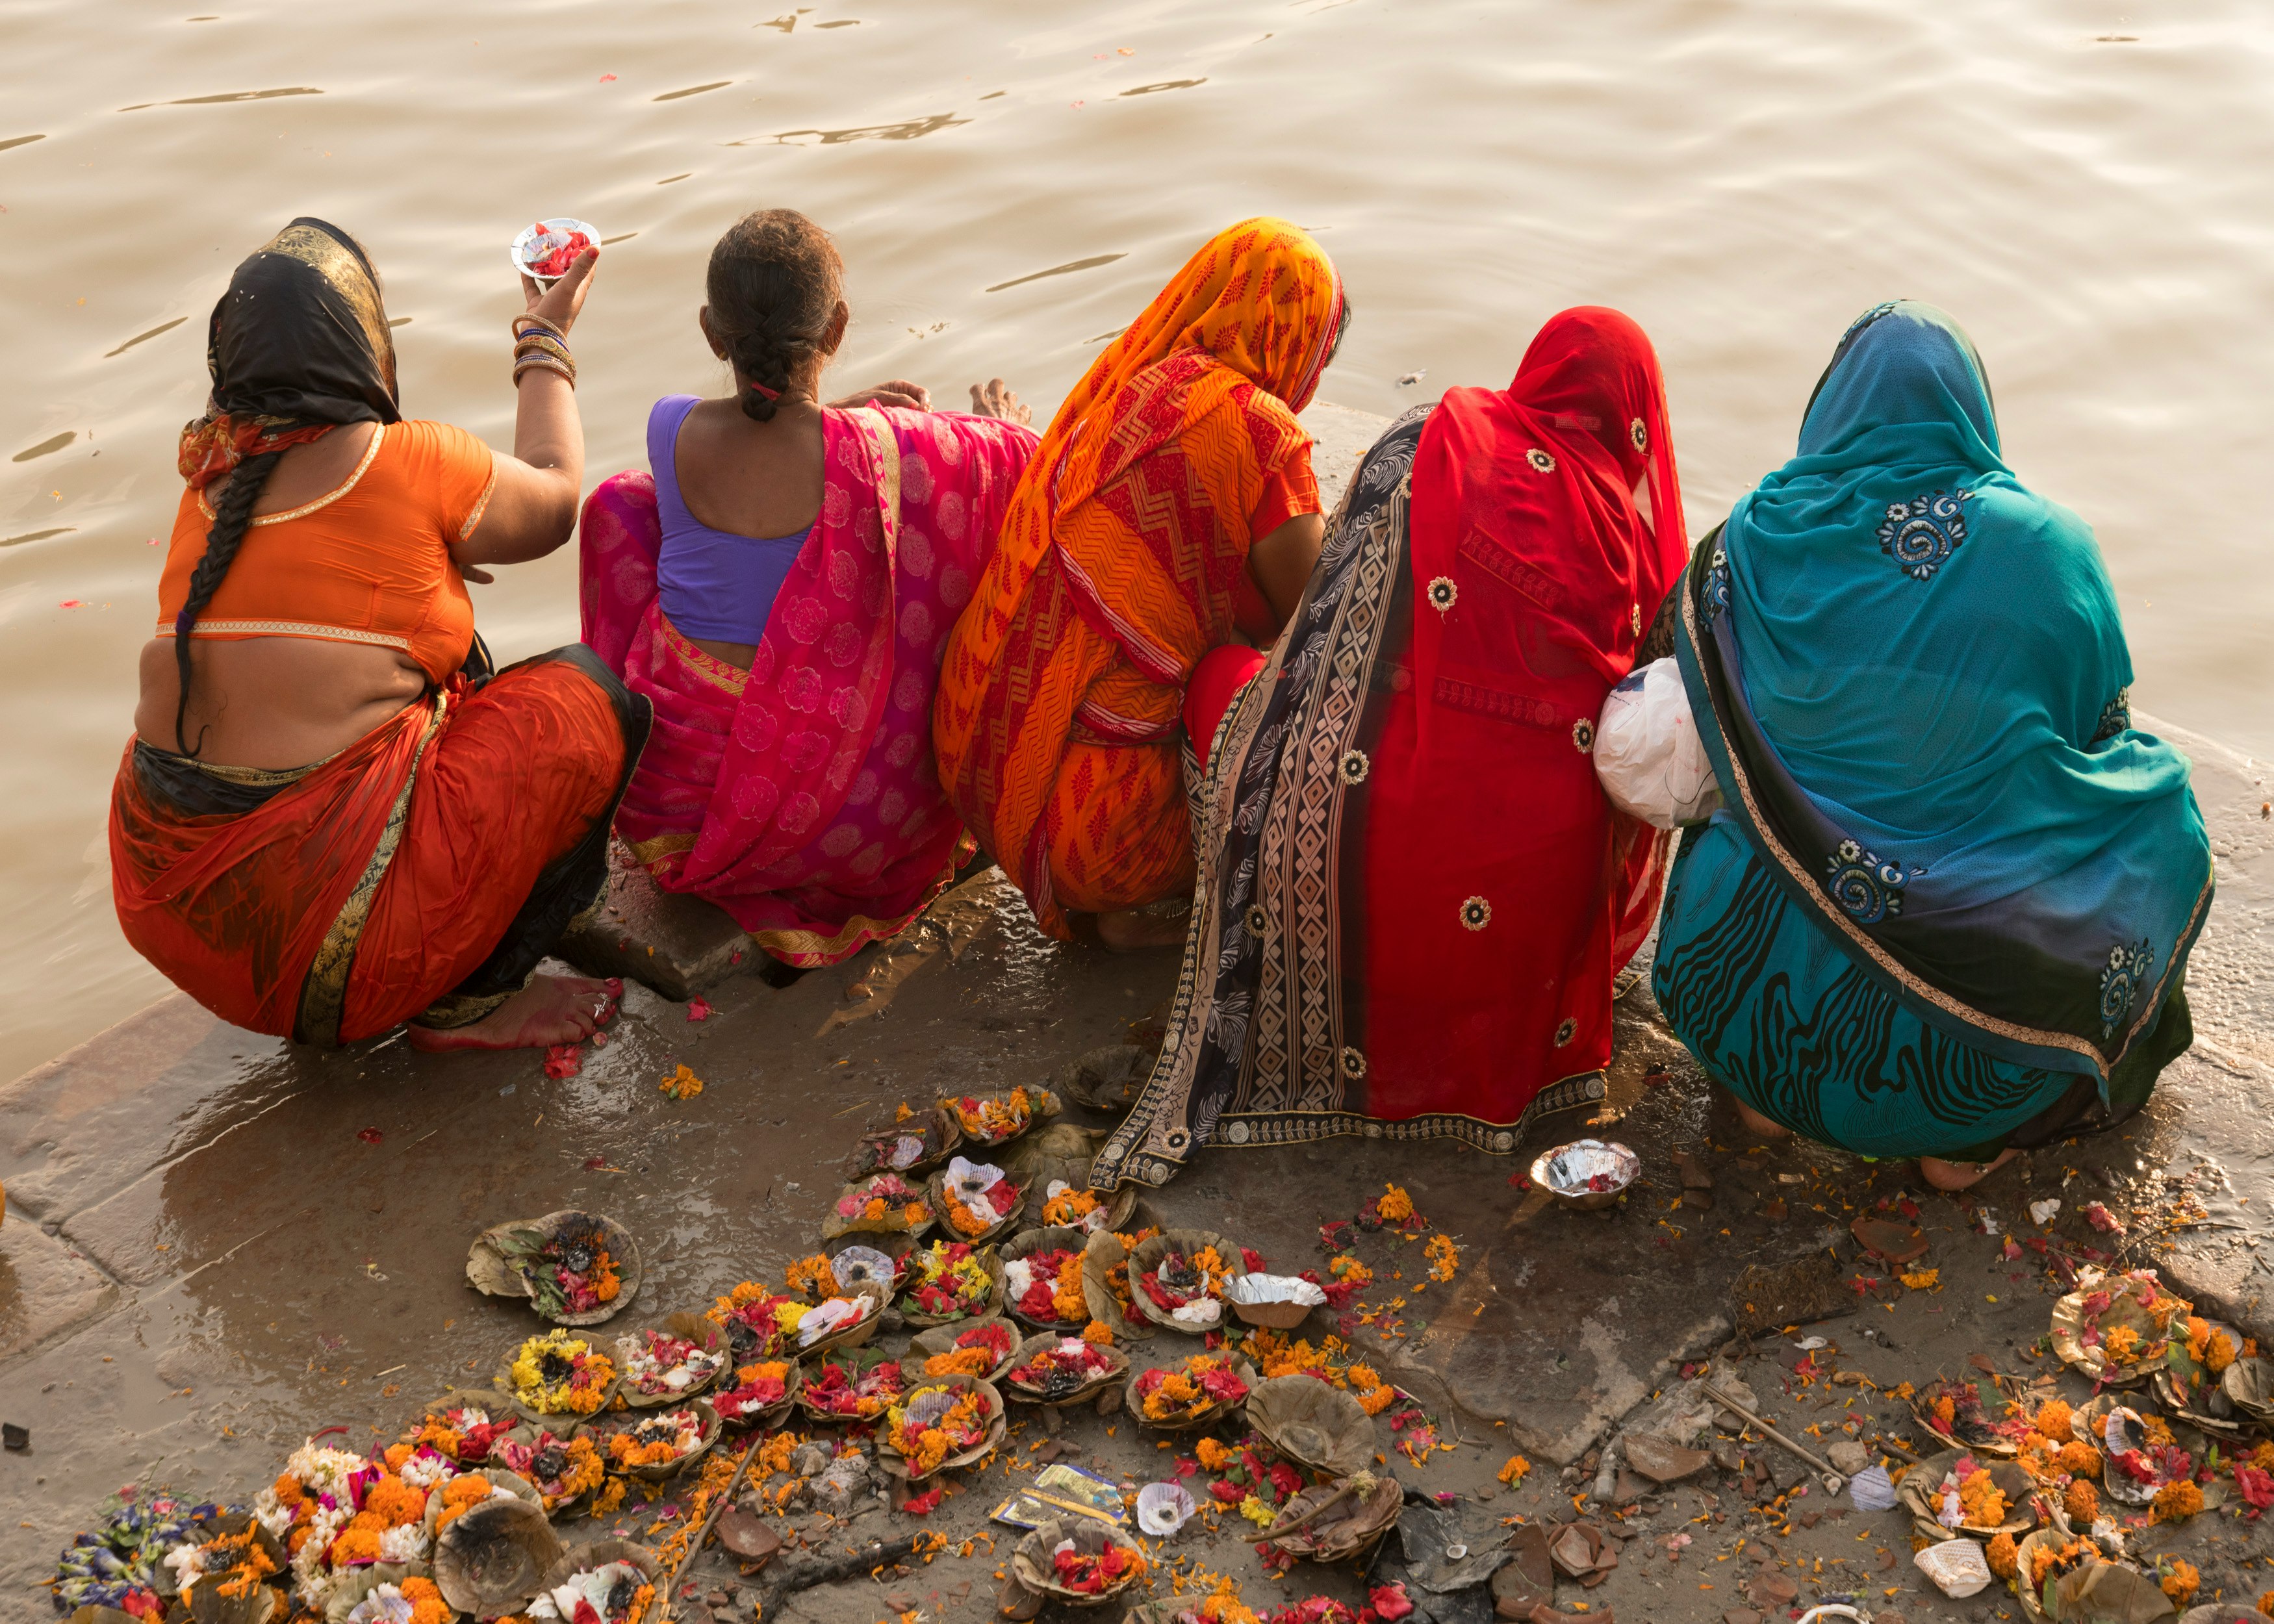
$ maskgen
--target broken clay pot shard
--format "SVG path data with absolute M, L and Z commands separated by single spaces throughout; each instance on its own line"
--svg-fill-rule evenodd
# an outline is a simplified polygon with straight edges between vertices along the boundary
M 736 1505 L 722 1509 L 713 1529 L 721 1546 L 746 1564 L 763 1564 L 783 1548 L 781 1537 L 753 1514 Z
M 1549 1554 L 1555 1568 L 1589 1589 L 1601 1583 L 1618 1565 L 1618 1547 L 1592 1523 L 1577 1522 L 1567 1526 L 1550 1536 Z
M 1638 1473 L 1657 1484 L 1667 1484 L 1691 1475 L 1710 1463 L 1711 1456 L 1705 1452 L 1685 1447 L 1673 1440 L 1653 1433 L 1630 1433 L 1624 1437 L 1623 1445 L 1627 1461 Z

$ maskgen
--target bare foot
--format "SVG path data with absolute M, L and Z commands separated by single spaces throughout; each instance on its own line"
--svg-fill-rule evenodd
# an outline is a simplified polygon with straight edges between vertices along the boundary
M 1186 939 L 1189 914 L 1164 917 L 1141 908 L 1097 914 L 1095 918 L 1098 941 L 1114 952 L 1130 952 L 1161 947 L 1181 946 Z
M 1749 1132 L 1763 1139 L 1777 1139 L 1790 1137 L 1793 1131 L 1758 1113 L 1732 1093 L 1728 1095 Z
M 542 1047 L 581 1042 L 613 1017 L 622 989 L 621 981 L 538 975 L 486 1017 L 461 1026 L 440 1030 L 413 1024 L 407 1029 L 410 1045 L 425 1052 Z
M 2009 1147 L 1993 1161 L 1987 1162 L 1955 1162 L 1924 1156 L 1919 1158 L 1920 1172 L 1927 1183 L 1935 1189 L 1947 1192 L 1964 1191 L 2014 1159 L 2019 1153 Z

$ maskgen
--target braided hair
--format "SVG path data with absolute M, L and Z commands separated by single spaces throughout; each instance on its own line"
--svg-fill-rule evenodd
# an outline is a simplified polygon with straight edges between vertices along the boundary
M 214 504 L 215 520 L 208 533 L 207 550 L 192 573 L 184 601 L 174 625 L 178 688 L 177 716 L 177 747 L 181 754 L 194 758 L 200 753 L 205 729 L 202 726 L 195 746 L 187 740 L 184 728 L 192 677 L 191 643 L 196 621 L 218 591 L 249 529 L 255 505 L 270 476 L 285 454 L 281 449 L 248 457 L 238 464 Z
M 779 396 L 790 390 L 815 359 L 829 353 L 830 331 L 841 299 L 842 260 L 828 234 L 794 209 L 768 209 L 749 214 L 730 229 L 713 248 L 706 277 L 709 329 L 735 368 L 741 407 L 745 416 L 762 423 L 773 419 Z

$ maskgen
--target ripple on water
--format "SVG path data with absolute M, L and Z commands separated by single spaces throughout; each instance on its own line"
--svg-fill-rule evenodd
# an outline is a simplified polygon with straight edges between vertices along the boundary
M 105 353 L 104 358 L 111 358 L 146 342 L 172 330 L 184 322 L 189 319 L 185 316 L 177 318 L 131 338 L 115 349 Z
M 77 431 L 66 431 L 16 454 L 11 459 L 12 462 L 22 463 L 60 450 L 70 445 L 77 437 Z
M 117 109 L 122 112 L 162 106 L 189 106 L 244 102 L 305 95 L 320 95 L 325 93 L 319 87 L 292 86 L 251 91 L 217 94 L 132 105 Z
M 1088 270 L 1112 263 L 1126 257 L 1126 251 L 1090 257 L 1060 265 L 987 287 L 985 292 L 995 293 L 1042 279 Z
M 909 140 L 972 122 L 948 112 L 891 124 L 833 130 L 806 129 L 786 132 L 772 136 L 725 143 L 729 147 L 739 147 L 771 142 L 784 145 L 834 145 L 864 139 Z

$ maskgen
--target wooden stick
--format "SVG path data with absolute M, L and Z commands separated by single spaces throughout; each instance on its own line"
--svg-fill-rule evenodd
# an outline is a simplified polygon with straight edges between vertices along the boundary
M 1834 1468 L 1744 1408 L 1730 1399 L 1713 1385 L 1706 1383 L 1701 1390 L 1713 1401 L 1739 1416 L 1758 1430 L 1766 1436 L 1825 1475 L 1832 1492 L 1837 1493 L 1846 1480 Z
M 674 1617 L 678 1585 L 688 1567 L 697 1559 L 719 1515 L 732 1501 L 751 1464 L 758 1458 L 762 1440 L 754 1435 L 732 1478 L 710 1506 L 703 1521 L 671 1574 L 664 1595 L 664 1605 L 659 1616 L 659 1624 L 666 1624 Z
M 1334 1494 L 1293 1518 L 1275 1524 L 1260 1537 L 1265 1542 L 1276 1539 L 1307 1526 L 1347 1500 L 1370 1490 L 1373 1485 L 1369 1483 L 1362 1489 L 1359 1477 L 1354 1477 L 1344 1483 Z

